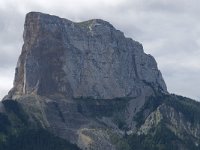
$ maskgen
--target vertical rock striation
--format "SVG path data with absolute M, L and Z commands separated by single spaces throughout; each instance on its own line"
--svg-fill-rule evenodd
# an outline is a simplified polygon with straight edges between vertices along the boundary
M 0 104 L 0 121 L 5 122 L 0 127 L 0 150 L 2 146 L 2 142 L 12 143 L 8 137 L 18 134 L 17 141 L 19 141 L 20 134 L 27 130 L 34 131 L 43 128 L 41 131 L 48 131 L 60 141 L 59 137 L 76 144 L 82 149 L 94 150 L 113 150 L 148 149 L 152 150 L 159 149 L 165 149 L 176 150 L 178 149 L 191 150 L 200 150 L 200 119 L 199 115 L 200 111 L 200 103 L 187 98 L 168 93 L 165 83 L 153 57 L 144 53 L 143 48 L 141 44 L 129 38 L 126 38 L 122 32 L 116 29 L 108 22 L 98 19 L 77 23 L 57 17 L 37 12 L 32 12 L 27 14 L 24 29 L 24 44 L 17 64 L 13 88 Z M 36 145 L 41 142 L 37 138 Z M 72 149 L 67 141 L 69 147 L 63 147 Z M 52 145 L 59 144 L 51 142 Z
M 79 98 L 110 99 L 124 97 L 135 97 L 139 96 L 145 84 L 151 84 L 155 89 L 167 92 L 166 86 L 161 74 L 153 57 L 144 53 L 143 48 L 141 44 L 129 38 L 126 38 L 122 32 L 116 29 L 109 23 L 99 19 L 95 19 L 83 22 L 77 23 L 54 16 L 49 15 L 36 12 L 32 12 L 26 15 L 24 34 L 24 43 L 20 57 L 17 65 L 13 90 L 11 95 L 14 96 L 26 94 L 50 95 L 61 94 L 68 97 Z
M 167 93 L 167 88 L 154 58 L 150 55 L 145 54 L 141 44 L 129 38 L 126 38 L 122 32 L 116 29 L 108 22 L 98 19 L 77 23 L 61 18 L 37 12 L 31 12 L 27 14 L 24 27 L 24 43 L 21 54 L 18 61 L 15 75 L 14 86 L 5 99 L 9 99 L 18 100 L 33 120 L 37 120 L 43 127 L 48 129 L 55 134 L 74 143 L 78 144 L 80 148 L 107 149 L 116 149 L 110 140 L 110 132 L 121 134 L 125 128 L 131 132 L 135 130 L 134 116 L 144 104 L 147 99 L 158 91 L 163 93 Z

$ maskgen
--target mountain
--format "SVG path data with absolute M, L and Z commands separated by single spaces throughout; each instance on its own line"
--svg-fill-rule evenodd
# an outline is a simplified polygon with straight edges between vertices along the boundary
M 24 41 L 21 54 L 18 61 L 15 73 L 14 86 L 0 104 L 0 149 L 9 150 L 27 149 L 32 150 L 56 150 L 91 149 L 100 150 L 141 150 L 146 149 L 151 150 L 169 150 L 178 149 L 183 150 L 200 149 L 200 119 L 199 115 L 200 111 L 200 103 L 184 97 L 168 93 L 166 85 L 158 68 L 155 59 L 150 55 L 144 53 L 142 45 L 138 42 L 124 36 L 122 32 L 116 29 L 109 23 L 103 20 L 97 19 L 76 23 L 69 20 L 50 15 L 37 12 L 31 12 L 26 15 L 23 35 Z

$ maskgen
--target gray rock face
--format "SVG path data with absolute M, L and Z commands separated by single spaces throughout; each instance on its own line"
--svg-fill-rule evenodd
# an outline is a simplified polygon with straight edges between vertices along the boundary
M 54 16 L 35 12 L 30 12 L 26 17 L 24 33 L 24 43 L 21 55 L 18 61 L 12 95 L 34 94 L 43 95 L 51 95 L 60 94 L 68 97 L 77 98 L 112 99 L 122 97 L 136 97 L 141 94 L 141 92 L 145 83 L 153 85 L 155 89 L 161 89 L 166 93 L 167 89 L 161 74 L 153 57 L 144 53 L 143 48 L 141 44 L 129 38 L 125 38 L 124 34 L 120 31 L 115 29 L 112 25 L 105 21 L 97 19 L 79 23 L 75 23 L 71 21 Z
M 18 124 L 23 124 L 23 121 L 18 122 L 17 118 L 24 114 L 27 118 L 28 126 L 35 128 L 39 126 L 64 139 L 76 144 L 83 150 L 128 150 L 137 148 L 142 143 L 150 149 L 158 149 L 162 148 L 171 149 L 199 149 L 200 133 L 199 103 L 187 98 L 168 93 L 165 83 L 153 57 L 144 53 L 142 45 L 137 42 L 125 37 L 121 31 L 117 30 L 109 23 L 105 21 L 97 19 L 79 23 L 75 23 L 71 21 L 54 16 L 35 12 L 30 12 L 26 17 L 24 35 L 24 43 L 20 57 L 17 64 L 13 89 L 9 93 L 0 104 L 0 113 L 4 113 L 10 119 L 15 121 L 11 130 L 18 129 Z M 9 109 L 13 109 L 15 105 L 3 103 L 7 100 L 16 100 L 22 107 L 23 113 L 17 113 L 17 110 L 9 112 Z M 141 139 L 140 135 L 143 135 L 141 143 L 136 143 Z M 128 140 L 134 138 L 133 142 Z
M 137 42 L 125 37 L 121 31 L 117 30 L 109 23 L 105 21 L 97 19 L 79 23 L 75 23 L 71 21 L 54 16 L 35 12 L 30 12 L 26 17 L 24 33 L 24 43 L 20 57 L 17 64 L 13 90 L 4 98 L 18 100 L 22 105 L 32 120 L 37 120 L 43 127 L 48 129 L 53 133 L 76 144 L 81 148 L 105 150 L 117 149 L 112 143 L 110 137 L 114 134 L 119 134 L 121 137 L 125 131 L 121 131 L 120 126 L 125 128 L 131 132 L 135 130 L 135 123 L 133 120 L 134 116 L 140 109 L 144 105 L 145 101 L 157 91 L 161 91 L 167 94 L 167 89 L 161 74 L 153 57 L 144 53 L 142 45 Z

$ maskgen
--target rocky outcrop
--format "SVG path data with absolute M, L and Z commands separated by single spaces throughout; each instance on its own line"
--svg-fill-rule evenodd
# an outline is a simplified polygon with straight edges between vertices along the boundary
M 98 19 L 77 23 L 57 17 L 37 12 L 32 12 L 27 14 L 24 29 L 24 44 L 17 64 L 14 83 L 14 87 L 4 99 L 5 100 L 11 99 L 16 100 L 21 104 L 33 122 L 35 121 L 56 135 L 77 144 L 82 148 L 105 150 L 116 149 L 112 142 L 111 133 L 123 136 L 126 130 L 134 132 L 136 123 L 133 119 L 135 115 L 149 98 L 157 92 L 167 93 L 167 88 L 154 58 L 150 55 L 145 54 L 141 44 L 129 38 L 126 38 L 122 32 L 116 29 L 108 22 Z
M 143 48 L 141 44 L 129 38 L 126 38 L 122 32 L 116 29 L 108 22 L 98 19 L 90 20 L 85 22 L 77 23 L 54 16 L 35 12 L 30 12 L 26 17 L 24 33 L 24 45 L 17 65 L 14 86 L 11 96 L 14 96 L 26 94 L 51 95 L 60 94 L 67 97 L 80 98 L 87 98 L 88 97 L 96 99 L 110 99 L 122 97 L 136 97 L 140 95 L 144 85 L 148 83 L 154 86 L 155 89 L 160 89 L 167 93 L 167 89 L 161 74 L 153 57 L 144 53 Z

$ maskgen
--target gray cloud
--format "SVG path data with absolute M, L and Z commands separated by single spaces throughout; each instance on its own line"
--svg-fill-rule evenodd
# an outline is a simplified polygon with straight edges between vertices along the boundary
M 99 18 L 104 19 L 110 22 L 118 29 L 122 30 L 126 36 L 130 37 L 142 43 L 146 52 L 152 54 L 156 59 L 166 81 L 170 92 L 188 96 L 200 100 L 200 77 L 199 79 L 200 71 L 200 23 L 199 19 L 200 7 L 200 0 L 175 0 L 171 1 L 163 0 L 101 0 L 49 0 L 36 0 L 32 1 L 20 0 L 16 0 L 14 4 L 12 0 L 0 1 L 0 42 L 1 46 L 0 51 L 0 69 L 1 73 L 0 78 L 0 98 L 12 87 L 12 83 L 16 62 L 21 50 L 21 47 L 23 43 L 22 37 L 24 17 L 27 12 L 32 11 L 39 11 L 60 16 L 75 21 L 82 21 L 94 18 Z

